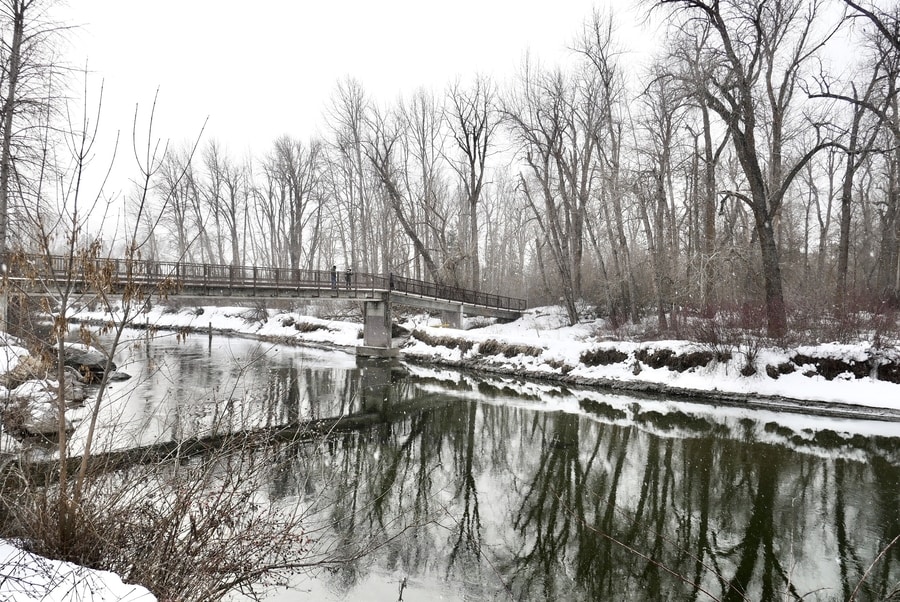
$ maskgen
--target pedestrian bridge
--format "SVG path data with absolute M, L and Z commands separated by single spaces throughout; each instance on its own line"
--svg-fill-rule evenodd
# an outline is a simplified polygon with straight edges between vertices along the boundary
M 391 348 L 391 308 L 393 304 L 441 312 L 443 322 L 453 327 L 461 327 L 463 314 L 516 320 L 526 308 L 526 300 L 388 274 L 338 272 L 334 284 L 331 270 L 312 270 L 255 266 L 243 266 L 103 258 L 86 258 L 77 256 L 13 254 L 3 264 L 8 292 L 30 295 L 54 295 L 54 290 L 85 294 L 102 291 L 109 294 L 151 295 L 161 299 L 176 298 L 200 299 L 212 305 L 242 300 L 278 300 L 291 299 L 355 301 L 364 303 L 364 346 L 374 350 Z

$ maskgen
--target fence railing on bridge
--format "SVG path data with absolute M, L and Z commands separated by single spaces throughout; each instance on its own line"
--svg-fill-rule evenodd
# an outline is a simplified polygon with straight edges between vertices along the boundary
M 250 295 L 274 292 L 286 296 L 298 291 L 320 291 L 323 295 L 332 290 L 383 292 L 425 297 L 519 312 L 526 310 L 526 300 L 420 280 L 392 274 L 386 275 L 339 271 L 334 282 L 332 271 L 256 266 L 243 266 L 135 259 L 131 260 L 112 258 L 87 258 L 75 256 L 27 254 L 11 254 L 4 263 L 7 267 L 7 277 L 13 279 L 53 278 L 59 282 L 76 281 L 95 286 L 107 285 L 115 289 L 130 285 L 137 286 L 151 286 L 174 296 L 188 289 L 206 290 L 207 294 L 237 292 Z

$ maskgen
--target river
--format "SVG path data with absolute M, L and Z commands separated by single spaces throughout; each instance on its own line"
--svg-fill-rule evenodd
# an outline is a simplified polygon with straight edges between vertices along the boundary
M 634 396 L 415 365 L 361 359 L 342 352 L 288 347 L 233 338 L 159 335 L 149 339 L 138 333 L 116 358 L 132 379 L 113 385 L 118 423 L 132 443 L 199 435 L 214 429 L 263 427 L 336 416 L 371 415 L 370 425 L 296 447 L 279 457 L 267 494 L 274 504 L 321 503 L 322 539 L 361 546 L 377 541 L 378 547 L 357 560 L 311 575 L 296 575 L 289 590 L 272 589 L 267 600 L 801 600 L 847 600 L 856 591 L 859 600 L 884 600 L 900 581 L 900 545 L 888 546 L 900 533 L 900 429 L 896 423 L 829 419 Z

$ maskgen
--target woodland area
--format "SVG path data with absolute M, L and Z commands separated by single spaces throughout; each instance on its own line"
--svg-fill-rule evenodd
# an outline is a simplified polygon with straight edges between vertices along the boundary
M 0 0 L 0 236 L 1 316 L 20 283 L 40 291 L 32 308 L 49 322 L 31 333 L 23 382 L 38 379 L 54 418 L 56 457 L 42 468 L 10 462 L 0 495 L 0 535 L 30 544 L 40 554 L 118 573 L 165 599 L 214 600 L 275 574 L 349 563 L 396 536 L 371 532 L 359 548 L 338 546 L 314 556 L 305 514 L 252 503 L 273 468 L 256 450 L 264 444 L 230 432 L 207 461 L 186 465 L 178 449 L 131 471 L 106 472 L 101 433 L 117 400 L 108 384 L 128 328 L 146 315 L 166 289 L 151 290 L 136 279 L 144 259 L 327 270 L 396 274 L 528 299 L 529 306 L 559 304 L 572 325 L 586 315 L 606 317 L 612 327 L 652 322 L 660 334 L 677 333 L 691 319 L 690 337 L 736 318 L 752 340 L 742 341 L 747 359 L 759 351 L 761 335 L 823 338 L 809 329 L 810 321 L 852 322 L 881 316 L 896 334 L 900 285 L 900 3 L 895 0 L 636 0 L 652 22 L 664 23 L 654 61 L 636 66 L 621 49 L 615 15 L 597 12 L 573 28 L 573 49 L 566 64 L 548 67 L 526 58 L 505 82 L 476 74 L 387 103 L 379 102 L 351 77 L 336 83 L 320 138 L 304 140 L 285 134 L 260 156 L 234 157 L 214 134 L 174 145 L 154 138 L 152 107 L 148 127 L 121 134 L 122 161 L 132 160 L 132 187 L 123 198 L 109 198 L 97 153 L 104 98 L 85 71 L 65 64 L 65 35 L 75 26 L 53 20 L 54 0 Z M 66 421 L 77 382 L 65 366 L 69 336 L 90 344 L 100 333 L 109 341 L 94 392 L 73 430 Z M 113 317 L 101 325 L 71 331 L 70 317 L 84 301 Z M 111 273 L 96 267 L 102 257 L 117 258 L 127 270 L 125 293 L 112 295 Z M 65 260 L 67 278 L 57 278 L 47 267 L 59 256 Z M 577 448 L 566 444 L 551 448 L 570 457 Z M 16 409 L 8 397 L 0 418 Z M 563 416 L 560 431 L 578 422 Z M 858 329 L 874 341 L 880 331 Z M 760 501 L 775 487 L 768 479 Z M 123 200 L 125 216 L 113 214 Z
M 563 304 L 573 324 L 588 305 L 617 325 L 656 315 L 661 332 L 676 327 L 681 317 L 730 311 L 780 337 L 797 317 L 886 311 L 900 304 L 900 102 L 898 98 L 900 4 L 843 0 L 643 0 L 648 18 L 668 24 L 652 63 L 632 65 L 617 38 L 616 16 L 595 12 L 577 31 L 568 63 L 548 68 L 527 58 L 504 83 L 478 75 L 448 83 L 444 91 L 423 90 L 381 105 L 352 77 L 337 82 L 320 139 L 278 138 L 264 155 L 236 159 L 227 152 L 227 140 L 208 139 L 148 150 L 140 168 L 140 192 L 127 198 L 131 253 L 140 240 L 140 257 L 194 262 L 327 269 L 334 263 L 365 272 L 397 274 L 527 298 L 530 305 Z M 90 118 L 75 126 L 62 105 L 52 52 L 60 26 L 42 21 L 40 0 L 9 0 L 3 3 L 2 155 L 0 161 L 1 241 L 32 241 L 46 248 L 72 245 L 73 236 L 63 237 L 47 207 L 62 208 L 71 230 L 83 230 L 75 246 L 113 248 L 108 230 L 85 236 L 88 192 L 73 206 L 73 192 L 94 141 Z M 56 159 L 60 144 L 75 158 Z

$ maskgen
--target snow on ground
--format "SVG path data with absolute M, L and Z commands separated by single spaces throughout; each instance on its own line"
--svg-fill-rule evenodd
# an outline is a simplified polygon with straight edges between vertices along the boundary
M 628 383 L 645 383 L 699 392 L 718 392 L 824 402 L 838 402 L 864 406 L 900 409 L 900 385 L 875 379 L 872 375 L 859 379 L 846 372 L 831 380 L 820 374 L 805 376 L 811 367 L 799 367 L 792 373 L 773 379 L 765 372 L 765 367 L 787 363 L 793 353 L 820 358 L 831 358 L 851 364 L 876 357 L 896 359 L 899 354 L 896 345 L 882 350 L 873 350 L 871 343 L 843 344 L 831 343 L 788 350 L 769 348 L 750 350 L 735 346 L 732 359 L 680 372 L 665 367 L 653 368 L 643 364 L 635 369 L 634 353 L 640 349 L 654 350 L 669 349 L 679 355 L 705 349 L 703 345 L 684 340 L 668 340 L 640 343 L 625 341 L 603 341 L 597 339 L 598 324 L 565 325 L 565 316 L 554 308 L 536 308 L 515 322 L 462 331 L 432 326 L 418 326 L 421 330 L 436 338 L 449 337 L 480 343 L 493 339 L 506 343 L 541 348 L 540 355 L 497 356 L 481 360 L 488 364 L 537 377 L 567 374 L 570 378 L 600 381 L 607 380 Z M 424 358 L 434 357 L 453 363 L 479 356 L 476 346 L 464 352 L 460 348 L 436 347 L 412 338 L 410 345 L 403 348 L 404 354 Z M 587 366 L 580 359 L 585 351 L 606 348 L 628 354 L 628 360 L 607 365 Z M 756 375 L 743 376 L 740 369 L 747 361 L 746 354 L 755 352 Z
M 469 330 L 442 327 L 439 320 L 420 315 L 406 320 L 401 326 L 427 335 L 432 339 L 464 342 L 463 347 L 430 344 L 412 336 L 401 345 L 403 355 L 413 358 L 454 363 L 479 363 L 495 370 L 537 377 L 565 377 L 583 382 L 612 381 L 633 384 L 643 383 L 664 388 L 824 402 L 835 402 L 900 410 L 900 385 L 868 376 L 859 379 L 845 372 L 829 380 L 822 374 L 803 375 L 815 372 L 815 366 L 798 366 L 794 372 L 773 378 L 766 373 L 766 367 L 788 363 L 792 355 L 829 358 L 851 364 L 863 361 L 900 361 L 900 351 L 895 345 L 875 350 L 869 342 L 850 344 L 829 343 L 788 350 L 773 348 L 749 349 L 740 345 L 733 346 L 731 359 L 680 372 L 666 367 L 654 368 L 634 360 L 637 351 L 668 349 L 678 355 L 709 349 L 697 343 L 681 340 L 639 342 L 602 340 L 601 321 L 568 325 L 564 311 L 557 306 L 530 309 L 521 319 L 505 324 L 495 323 L 473 328 L 487 321 L 483 319 L 468 320 Z M 362 345 L 362 324 L 348 320 L 323 319 L 285 311 L 206 306 L 175 311 L 157 305 L 139 321 L 165 328 L 212 329 L 306 343 L 336 345 L 346 347 Z M 606 365 L 589 366 L 582 361 L 582 353 L 598 349 L 616 350 L 627 355 L 628 359 Z M 480 349 L 488 340 L 540 350 L 538 355 L 483 354 Z M 741 370 L 748 361 L 750 353 L 757 373 L 743 377 Z M 103 314 L 84 312 L 78 317 L 102 319 Z
M 362 325 L 348 320 L 323 319 L 297 313 L 241 307 L 198 306 L 175 310 L 163 305 L 157 305 L 133 322 L 138 327 L 145 325 L 169 329 L 190 329 L 203 332 L 211 327 L 218 332 L 227 332 L 274 338 L 291 338 L 298 342 L 319 343 L 351 347 L 362 344 Z M 75 314 L 75 318 L 86 320 L 109 320 L 109 315 L 102 312 L 83 311 Z M 118 314 L 113 319 L 121 319 Z
M 15 337 L 8 334 L 0 332 L 0 375 L 5 374 L 17 367 L 20 358 L 28 356 L 28 352 L 23 343 Z M 13 438 L 4 430 L 0 430 L 0 452 L 18 449 L 19 445 L 17 441 Z M 9 393 L 4 386 L 0 385 L 0 396 L 6 399 Z
M 143 587 L 124 584 L 117 575 L 103 571 L 90 570 L 74 564 L 48 559 L 26 552 L 7 541 L 0 539 L 0 599 L 21 602 L 71 602 L 78 601 L 109 602 L 152 602 L 157 599 Z
M 20 358 L 28 355 L 28 352 L 23 343 L 16 338 L 8 334 L 0 332 L 0 374 L 4 374 L 15 368 Z

